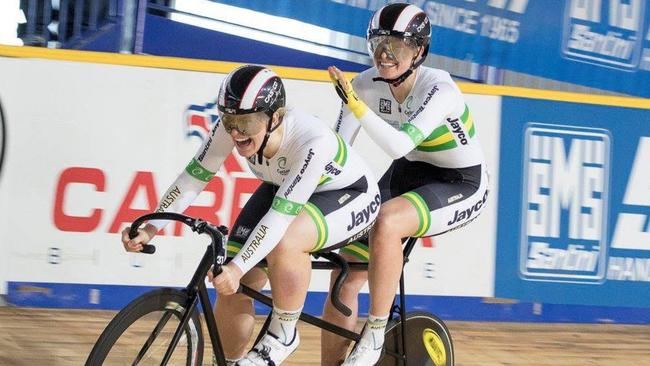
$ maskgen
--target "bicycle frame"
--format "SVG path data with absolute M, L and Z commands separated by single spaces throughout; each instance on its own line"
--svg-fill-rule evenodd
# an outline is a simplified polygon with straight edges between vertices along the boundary
M 196 220 L 180 214 L 162 213 L 157 213 L 139 217 L 134 223 L 131 231 L 132 237 L 137 233 L 137 229 L 144 220 L 156 218 L 170 219 L 183 222 L 192 227 L 192 231 L 207 232 L 213 240 L 207 248 L 195 272 L 185 290 L 189 299 L 182 317 L 163 359 L 161 365 L 166 365 L 182 335 L 183 330 L 188 323 L 199 302 L 202 308 L 213 349 L 218 365 L 225 365 L 226 363 L 218 329 L 204 280 L 211 267 L 227 262 L 227 260 L 220 262 L 216 259 L 224 254 L 215 255 L 215 251 L 225 252 L 225 248 L 216 248 L 215 241 L 216 232 L 224 230 L 215 228 L 201 220 Z M 329 262 L 317 261 L 312 261 L 312 269 L 323 270 L 342 269 L 333 286 L 331 299 L 334 306 L 347 316 L 351 314 L 350 309 L 340 302 L 338 295 L 340 288 L 346 277 L 349 269 L 359 271 L 368 270 L 368 263 L 360 262 L 346 262 L 339 254 L 329 251 L 325 252 L 312 253 L 313 256 L 326 258 Z M 336 325 L 306 313 L 301 313 L 300 320 L 312 325 L 356 342 L 361 338 L 361 334 L 347 330 Z M 399 314 L 400 319 L 406 319 L 406 311 L 404 289 L 404 273 L 402 268 L 400 283 L 399 305 L 393 305 L 390 313 L 389 320 L 393 319 L 395 314 Z M 272 298 L 245 285 L 240 285 L 239 292 L 269 307 L 273 307 Z M 386 350 L 386 354 L 402 361 L 405 366 L 407 362 L 406 342 L 404 335 L 407 334 L 406 322 L 401 322 L 401 333 L 399 342 L 401 349 L 399 353 Z M 416 242 L 417 238 L 408 238 L 403 250 L 404 266 L 408 261 L 408 257 Z M 271 318 L 269 314 L 255 342 L 256 344 L 267 329 Z M 160 325 L 165 323 L 167 319 L 163 317 L 152 333 L 153 337 Z M 155 251 L 155 247 L 149 245 L 145 252 L 150 254 Z M 263 267 L 267 264 L 263 260 L 256 267 Z M 143 351 L 149 346 L 145 343 Z

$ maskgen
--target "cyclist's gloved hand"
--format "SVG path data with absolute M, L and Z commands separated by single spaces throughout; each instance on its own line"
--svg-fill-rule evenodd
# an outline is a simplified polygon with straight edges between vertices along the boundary
M 337 93 L 355 116 L 358 119 L 364 116 L 368 108 L 366 104 L 360 99 L 354 90 L 351 83 L 347 79 L 343 73 L 335 66 L 330 66 L 328 69 L 329 75 Z
M 135 238 L 131 239 L 129 237 L 129 232 L 131 228 L 127 226 L 122 232 L 122 236 L 121 240 L 126 251 L 131 252 L 141 252 L 143 244 L 147 244 L 155 236 L 157 229 L 152 225 L 148 224 L 142 229 L 138 229 L 138 234 Z
M 222 272 L 217 276 L 212 279 L 211 270 L 209 272 L 208 277 L 212 282 L 215 288 L 219 294 L 225 295 L 229 295 L 233 294 L 238 290 L 243 273 L 239 267 L 233 263 L 229 263 L 229 264 L 222 266 Z

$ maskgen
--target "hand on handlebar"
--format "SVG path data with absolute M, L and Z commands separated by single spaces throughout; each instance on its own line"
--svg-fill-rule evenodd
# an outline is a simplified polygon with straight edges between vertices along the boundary
M 242 270 L 233 263 L 229 263 L 229 264 L 222 266 L 222 272 L 214 278 L 212 274 L 212 268 L 208 273 L 208 278 L 213 284 L 218 293 L 222 295 L 231 295 L 235 293 L 238 289 L 240 285 L 240 281 L 243 275 Z
M 134 238 L 130 240 L 129 235 L 130 227 L 125 228 L 122 232 L 122 236 L 121 240 L 126 251 L 131 252 L 138 252 L 142 251 L 143 245 L 148 243 L 156 235 L 157 229 L 152 225 L 148 224 L 142 229 L 138 229 L 138 235 Z

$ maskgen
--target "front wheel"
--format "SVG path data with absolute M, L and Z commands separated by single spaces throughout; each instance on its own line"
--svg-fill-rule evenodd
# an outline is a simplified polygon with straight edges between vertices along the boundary
M 406 340 L 407 366 L 454 366 L 454 361 L 453 345 L 450 333 L 443 321 L 430 313 L 417 311 L 419 312 L 410 312 L 406 314 Z M 401 336 L 402 330 L 400 318 L 389 323 L 386 330 L 385 339 L 385 344 L 386 350 L 401 354 Z M 395 366 L 404 365 L 401 361 L 390 355 L 385 353 L 377 364 L 381 366 Z
M 105 365 L 160 365 L 175 332 L 179 325 L 189 301 L 188 295 L 184 292 L 173 289 L 163 288 L 146 293 L 132 301 L 114 317 L 98 339 L 87 359 L 86 366 Z M 175 365 L 196 366 L 201 365 L 203 354 L 203 338 L 200 321 L 196 310 L 184 328 L 182 335 L 169 360 L 168 365 Z

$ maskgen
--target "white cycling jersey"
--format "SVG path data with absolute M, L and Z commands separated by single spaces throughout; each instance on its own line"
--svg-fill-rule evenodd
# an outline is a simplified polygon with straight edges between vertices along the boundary
M 422 66 L 417 69 L 412 90 L 402 104 L 398 103 L 393 96 L 388 83 L 371 80 L 379 75 L 378 70 L 374 67 L 359 74 L 353 79 L 352 84 L 356 92 L 370 109 L 361 120 L 368 135 L 394 159 L 404 157 L 411 161 L 421 161 L 445 168 L 460 168 L 484 164 L 484 159 L 472 116 L 458 87 L 446 71 Z M 360 123 L 344 104 L 335 129 L 349 142 L 353 141 L 360 127 Z
M 284 129 L 280 146 L 276 154 L 270 159 L 264 158 L 261 164 L 257 162 L 257 153 L 247 160 L 250 168 L 256 177 L 278 187 L 270 209 L 261 219 L 233 261 L 245 273 L 257 264 L 277 245 L 291 222 L 302 209 L 313 209 L 305 205 L 313 193 L 337 190 L 350 186 L 365 177 L 368 183 L 368 190 L 358 202 L 349 209 L 360 211 L 370 203 L 378 193 L 376 181 L 370 170 L 360 156 L 356 154 L 342 138 L 316 117 L 289 108 L 283 118 Z M 198 195 L 212 178 L 234 148 L 234 142 L 220 122 L 213 129 L 210 136 L 200 148 L 192 160 L 166 192 L 158 207 L 159 212 L 166 211 L 183 212 Z M 155 220 L 150 223 L 161 229 L 166 225 L 167 220 Z M 346 226 L 349 215 L 345 214 L 339 221 Z M 374 220 L 377 210 L 373 210 L 370 222 Z

